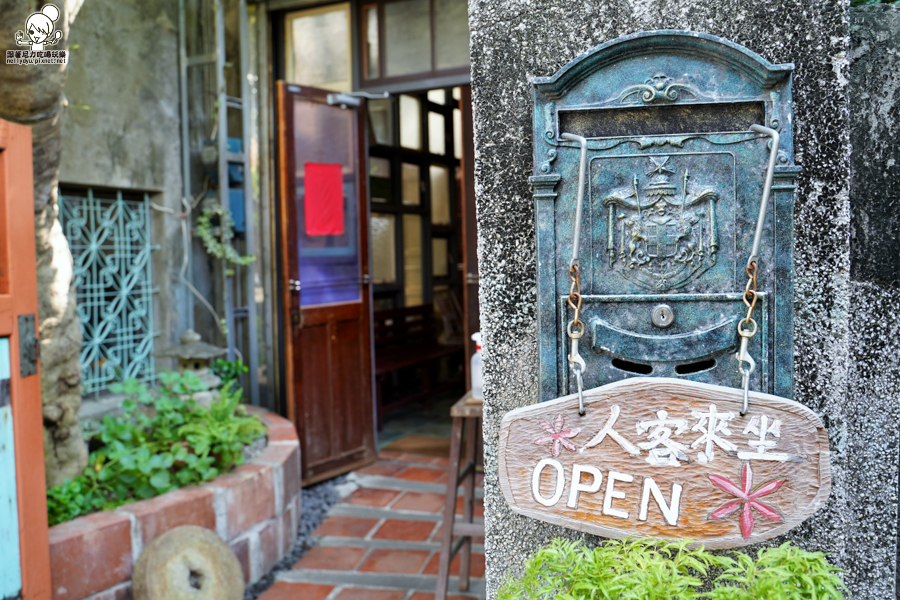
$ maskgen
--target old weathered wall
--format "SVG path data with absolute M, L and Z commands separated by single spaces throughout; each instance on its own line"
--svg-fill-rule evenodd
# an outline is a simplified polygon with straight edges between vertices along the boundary
M 175 342 L 186 327 L 186 307 L 185 290 L 179 279 L 182 257 L 180 218 L 182 196 L 178 54 L 177 3 L 164 0 L 92 0 L 84 3 L 71 33 L 72 52 L 65 92 L 69 105 L 63 117 L 60 181 L 63 185 L 90 186 L 152 193 L 150 198 L 156 205 L 175 210 L 174 214 L 152 209 L 152 242 L 160 248 L 154 252 L 152 265 L 153 283 L 158 290 L 154 302 L 154 329 L 161 334 L 155 340 L 156 350 Z M 168 362 L 162 360 L 159 366 L 168 367 Z
M 900 173 L 900 5 L 873 5 L 851 9 L 852 67 L 850 74 L 851 140 L 853 147 L 851 221 L 852 236 L 851 253 L 852 263 L 851 272 L 854 280 L 875 282 L 900 287 Z
M 851 352 L 846 428 L 835 433 L 837 442 L 845 459 L 847 482 L 844 492 L 854 510 L 848 513 L 842 525 L 843 542 L 849 547 L 852 566 L 847 582 L 855 598 L 897 598 L 898 522 L 898 454 L 900 450 L 900 362 L 900 322 L 894 316 L 900 303 L 900 291 L 871 283 L 854 281 L 852 285 L 850 330 Z
M 898 589 L 898 508 L 898 459 L 900 455 L 900 332 L 896 311 L 900 303 L 900 113 L 900 6 L 875 5 L 851 9 L 850 95 L 852 155 L 851 160 L 851 273 L 853 292 L 851 299 L 851 369 L 848 407 L 853 411 L 846 437 L 848 459 L 848 488 L 859 491 L 857 502 L 866 510 L 857 510 L 847 528 L 847 544 L 863 546 L 868 552 L 854 554 L 856 575 L 851 585 L 860 597 L 893 597 Z
M 893 564 L 882 565 L 881 579 L 871 577 L 867 559 L 880 546 L 894 547 L 897 514 L 883 515 L 878 535 L 854 533 L 875 498 L 888 498 L 893 492 L 850 472 L 858 458 L 850 454 L 871 434 L 862 426 L 865 416 L 855 397 L 849 397 L 851 284 L 850 279 L 850 155 L 848 77 L 850 38 L 848 3 L 834 0 L 750 3 L 745 0 L 625 0 L 613 3 L 575 3 L 564 0 L 471 0 L 470 13 L 482 323 L 485 353 L 485 464 L 487 577 L 492 591 L 534 549 L 555 536 L 574 536 L 572 532 L 512 514 L 498 488 L 496 448 L 500 420 L 506 411 L 537 400 L 537 366 L 534 225 L 533 203 L 527 179 L 531 172 L 531 76 L 549 76 L 580 53 L 622 35 L 652 29 L 685 29 L 715 34 L 744 45 L 774 63 L 794 62 L 794 126 L 797 164 L 802 166 L 795 207 L 795 399 L 819 413 L 829 432 L 832 447 L 833 491 L 827 506 L 801 526 L 772 544 L 790 539 L 804 547 L 829 552 L 833 560 L 847 570 L 846 579 L 858 598 L 893 598 Z M 873 456 L 879 467 L 896 473 L 896 453 L 888 465 L 883 456 Z

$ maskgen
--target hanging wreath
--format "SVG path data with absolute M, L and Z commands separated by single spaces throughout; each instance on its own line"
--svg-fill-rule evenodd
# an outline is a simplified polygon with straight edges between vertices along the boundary
M 211 204 L 204 207 L 197 219 L 195 231 L 201 239 L 208 254 L 237 266 L 246 266 L 252 264 L 257 258 L 253 255 L 241 256 L 230 243 L 233 238 L 233 222 L 230 210 L 219 204 Z M 213 234 L 212 219 L 219 216 L 221 235 L 219 239 Z

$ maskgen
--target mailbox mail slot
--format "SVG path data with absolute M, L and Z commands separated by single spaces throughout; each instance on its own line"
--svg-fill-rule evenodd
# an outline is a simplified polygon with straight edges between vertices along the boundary
M 773 129 L 780 135 L 772 191 L 759 254 L 758 301 L 754 315 L 760 329 L 749 345 L 757 366 L 751 377 L 750 388 L 792 398 L 793 300 L 793 196 L 798 168 L 793 163 L 791 65 L 773 65 L 740 45 L 710 35 L 678 31 L 638 33 L 606 43 L 576 58 L 551 77 L 534 79 L 534 175 L 531 180 L 536 207 L 541 400 L 546 400 L 577 391 L 567 359 L 569 344 L 566 327 L 573 314 L 567 302 L 582 145 L 566 138 L 567 133 L 587 139 L 583 210 L 578 252 L 582 301 L 581 319 L 586 325 L 581 354 L 585 360 L 584 387 L 591 388 L 631 376 L 680 377 L 739 388 L 741 380 L 734 354 L 739 342 L 737 323 L 748 312 L 741 297 L 747 280 L 746 269 L 759 211 L 773 139 L 750 129 L 756 124 Z

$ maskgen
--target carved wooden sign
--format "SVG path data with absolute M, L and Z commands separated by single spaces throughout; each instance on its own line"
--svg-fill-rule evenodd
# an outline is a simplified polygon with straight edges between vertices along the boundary
M 579 417 L 577 394 L 509 412 L 502 421 L 499 450 L 500 486 L 512 510 L 540 520 L 602 536 L 617 538 L 634 535 L 671 539 L 694 539 L 710 548 L 732 548 L 752 544 L 780 535 L 801 523 L 825 504 L 831 490 L 828 437 L 818 416 L 795 401 L 751 391 L 749 411 L 742 418 L 742 391 L 693 381 L 664 378 L 631 378 L 584 392 L 586 414 Z

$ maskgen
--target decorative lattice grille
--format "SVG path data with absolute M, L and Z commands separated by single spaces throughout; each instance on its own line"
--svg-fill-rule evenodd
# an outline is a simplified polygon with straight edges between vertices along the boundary
M 75 286 L 77 291 L 77 308 L 83 335 L 81 361 L 83 394 L 95 393 L 105 389 L 112 383 L 132 377 L 146 382 L 154 378 L 151 262 L 150 221 L 150 200 L 147 194 L 124 194 L 120 191 L 105 193 L 92 190 L 60 190 L 58 196 L 61 223 L 73 257 Z

